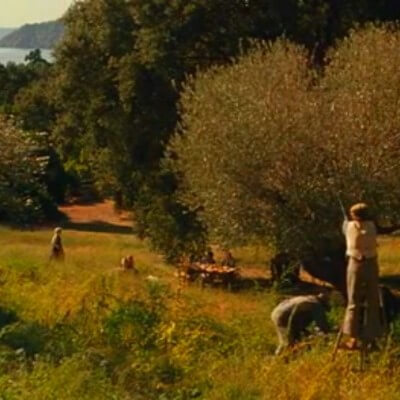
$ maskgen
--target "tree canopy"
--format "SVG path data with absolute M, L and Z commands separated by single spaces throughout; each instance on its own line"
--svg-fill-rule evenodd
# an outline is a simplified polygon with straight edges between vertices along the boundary
M 266 242 L 273 241 L 279 250 L 287 250 L 302 257 L 311 251 L 321 251 L 332 243 L 340 243 L 342 214 L 340 200 L 346 207 L 358 201 L 366 201 L 376 213 L 382 225 L 400 221 L 400 141 L 399 126 L 400 81 L 396 72 L 399 64 L 396 50 L 400 43 L 400 31 L 388 27 L 372 27 L 354 32 L 329 54 L 329 65 L 318 73 L 309 66 L 306 50 L 285 40 L 258 45 L 232 65 L 213 69 L 199 75 L 186 86 L 181 103 L 182 123 L 170 147 L 171 162 L 182 179 L 181 199 L 190 209 L 201 210 L 201 219 L 217 238 L 234 243 L 247 243 L 255 239 Z

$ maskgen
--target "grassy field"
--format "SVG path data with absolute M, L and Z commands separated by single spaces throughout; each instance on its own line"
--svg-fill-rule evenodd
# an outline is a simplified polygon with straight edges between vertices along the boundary
M 65 264 L 48 264 L 50 230 L 18 231 L 2 227 L 0 231 L 0 399 L 28 399 L 32 400 L 63 399 L 121 399 L 154 400 L 205 399 L 209 400 L 306 399 L 400 399 L 400 382 L 397 378 L 400 371 L 400 326 L 396 322 L 389 346 L 384 351 L 371 355 L 366 372 L 358 372 L 358 354 L 341 352 L 333 364 L 330 357 L 336 333 L 310 340 L 309 345 L 283 357 L 273 357 L 277 339 L 269 316 L 272 309 L 285 294 L 269 289 L 256 288 L 236 292 L 220 289 L 179 285 L 173 266 L 164 264 L 162 257 L 151 251 L 146 243 L 129 234 L 102 233 L 66 230 L 63 235 L 66 257 Z M 399 284 L 400 239 L 384 238 L 380 246 L 382 279 L 394 287 Z M 269 254 L 263 249 L 248 248 L 235 251 L 247 272 L 265 274 L 263 263 Z M 118 269 L 119 258 L 130 253 L 134 255 L 139 271 L 138 276 Z M 336 326 L 344 310 L 338 299 L 330 314 L 332 327 Z

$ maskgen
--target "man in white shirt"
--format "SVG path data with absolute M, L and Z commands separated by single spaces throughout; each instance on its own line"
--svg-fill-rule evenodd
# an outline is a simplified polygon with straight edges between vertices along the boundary
M 377 257 L 377 233 L 391 233 L 399 227 L 381 228 L 377 226 L 371 217 L 368 207 L 365 203 L 359 203 L 354 205 L 350 208 L 350 214 L 351 220 L 345 220 L 343 226 L 343 230 L 346 240 L 346 254 L 348 258 L 347 277 L 347 291 L 348 301 L 343 326 L 343 333 L 349 336 L 350 340 L 346 343 L 346 347 L 350 349 L 357 348 L 357 338 L 370 342 L 383 334 L 383 325 L 380 310 L 379 287 L 379 271 Z

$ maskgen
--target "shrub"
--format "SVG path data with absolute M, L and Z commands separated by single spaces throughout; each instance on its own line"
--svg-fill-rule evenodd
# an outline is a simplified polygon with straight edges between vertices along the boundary
M 47 164 L 47 157 L 42 157 L 35 155 L 36 145 L 32 138 L 15 126 L 11 120 L 0 115 L 0 147 L 1 151 L 0 160 L 0 220 L 17 223 L 29 223 L 41 220 L 47 215 L 56 213 L 56 207 L 48 194 L 45 186 L 41 179 Z

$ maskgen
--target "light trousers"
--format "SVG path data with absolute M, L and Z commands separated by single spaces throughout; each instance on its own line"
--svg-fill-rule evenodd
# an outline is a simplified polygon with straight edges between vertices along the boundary
M 381 317 L 379 290 L 379 276 L 377 258 L 377 257 L 360 260 L 353 258 L 349 258 L 347 273 L 347 286 L 348 302 L 345 315 L 343 327 L 343 333 L 355 338 L 358 338 L 370 341 L 383 334 L 383 324 Z

